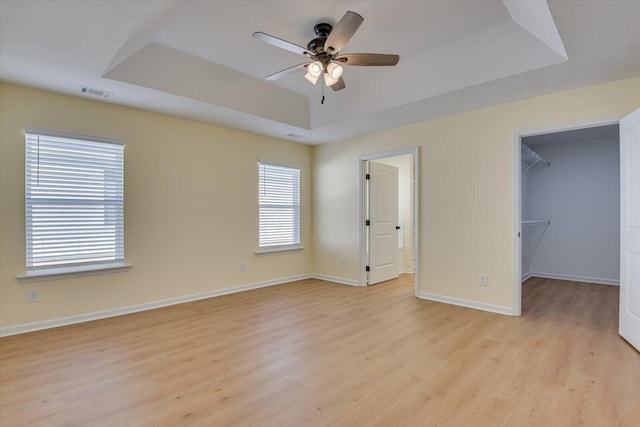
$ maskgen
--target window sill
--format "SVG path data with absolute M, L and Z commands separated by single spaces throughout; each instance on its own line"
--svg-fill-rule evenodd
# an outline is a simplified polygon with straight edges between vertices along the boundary
M 22 283 L 27 283 L 43 281 L 48 281 L 76 277 L 88 276 L 121 272 L 127 271 L 131 268 L 131 264 L 121 263 L 112 263 L 110 264 L 100 264 L 84 266 L 64 267 L 28 271 L 23 274 L 18 276 L 18 280 Z
M 256 255 L 285 252 L 298 251 L 305 249 L 300 245 L 288 245 L 284 246 L 280 246 L 266 247 L 258 248 L 255 252 Z

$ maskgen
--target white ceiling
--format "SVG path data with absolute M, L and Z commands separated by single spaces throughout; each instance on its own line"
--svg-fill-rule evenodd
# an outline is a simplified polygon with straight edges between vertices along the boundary
M 271 1 L 53 0 L 0 0 L 0 79 L 79 96 L 81 85 L 115 93 L 108 101 L 310 144 L 329 142 L 374 131 L 546 93 L 640 75 L 640 1 L 441 0 Z M 346 89 L 336 92 L 325 90 L 326 101 L 321 105 L 322 87 L 309 84 L 300 72 L 274 82 L 263 80 L 266 75 L 306 61 L 305 57 L 253 39 L 250 34 L 258 30 L 303 46 L 314 37 L 313 26 L 320 21 L 335 24 L 348 9 L 360 13 L 365 21 L 342 52 L 398 53 L 401 61 L 394 67 L 345 67 Z

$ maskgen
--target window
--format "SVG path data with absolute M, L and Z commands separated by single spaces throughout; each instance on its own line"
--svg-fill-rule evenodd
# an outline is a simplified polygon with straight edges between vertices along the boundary
M 92 266 L 97 269 L 124 264 L 123 183 L 123 144 L 118 141 L 36 131 L 26 131 L 26 239 L 27 273 L 44 270 L 78 268 Z
M 300 249 L 300 169 L 264 163 L 259 163 L 259 245 L 260 251 L 274 251 Z

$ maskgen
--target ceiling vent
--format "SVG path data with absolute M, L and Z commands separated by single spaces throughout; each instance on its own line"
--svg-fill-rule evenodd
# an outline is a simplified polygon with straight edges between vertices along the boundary
M 107 99 L 111 98 L 115 92 L 111 92 L 83 86 L 81 88 L 81 92 L 84 94 L 102 98 Z

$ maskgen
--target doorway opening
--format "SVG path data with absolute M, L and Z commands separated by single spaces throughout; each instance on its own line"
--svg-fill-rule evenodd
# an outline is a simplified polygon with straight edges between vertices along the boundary
M 619 284 L 620 176 L 618 118 L 607 118 L 588 122 L 515 132 L 514 137 L 514 226 L 515 264 L 513 315 L 522 315 L 522 283 L 532 277 L 615 285 Z
M 418 293 L 419 247 L 418 215 L 419 197 L 419 151 L 417 147 L 394 151 L 362 156 L 359 160 L 359 231 L 360 285 L 365 286 L 396 278 L 401 274 L 412 274 L 414 281 L 414 295 Z

